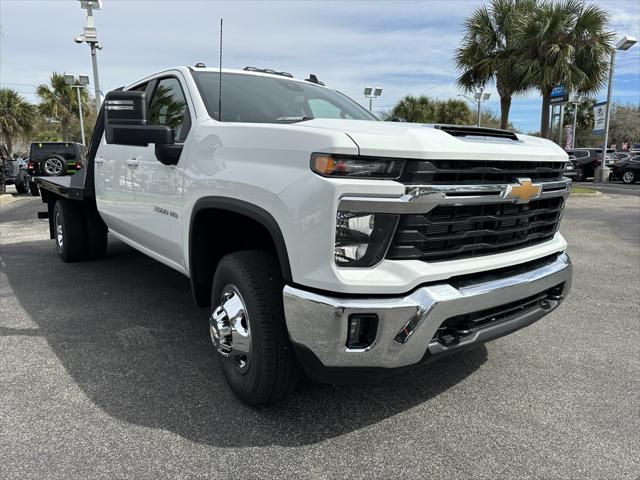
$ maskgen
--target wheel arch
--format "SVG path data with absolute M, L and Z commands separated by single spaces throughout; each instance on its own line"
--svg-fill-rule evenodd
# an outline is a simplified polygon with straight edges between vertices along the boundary
M 271 214 L 262 208 L 248 202 L 231 198 L 210 196 L 201 198 L 196 201 L 191 213 L 189 228 L 188 252 L 189 274 L 192 293 L 196 305 L 204 307 L 210 305 L 210 293 L 215 266 L 224 255 L 247 248 L 256 248 L 271 251 L 276 255 L 283 279 L 287 282 L 292 282 L 292 274 L 284 236 L 277 222 Z M 211 245 L 208 241 L 215 237 L 211 222 L 219 220 L 229 221 L 231 219 L 242 227 L 248 229 L 252 236 L 250 240 L 245 238 L 231 246 L 227 240 L 218 244 Z

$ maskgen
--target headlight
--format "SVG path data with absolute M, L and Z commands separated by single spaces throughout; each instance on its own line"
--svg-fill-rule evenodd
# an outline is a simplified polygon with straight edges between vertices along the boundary
M 344 177 L 349 178 L 394 179 L 400 176 L 405 161 L 397 159 L 385 159 L 373 157 L 353 157 L 342 155 L 335 155 L 319 153 L 313 153 L 311 159 L 311 170 L 322 176 L 336 178 Z
M 334 256 L 336 265 L 346 267 L 369 267 L 375 265 L 384 257 L 398 220 L 398 215 L 380 214 L 366 214 L 337 211 L 336 226 Z

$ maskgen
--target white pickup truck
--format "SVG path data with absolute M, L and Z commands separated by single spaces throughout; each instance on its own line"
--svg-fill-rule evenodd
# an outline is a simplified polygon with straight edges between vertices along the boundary
M 105 254 L 108 234 L 189 277 L 196 304 L 210 307 L 210 334 L 228 383 L 240 399 L 251 404 L 268 404 L 289 394 L 302 370 L 316 380 L 338 383 L 369 381 L 461 351 L 528 326 L 556 308 L 570 290 L 572 268 L 559 225 L 571 182 L 562 175 L 568 158 L 563 150 L 548 140 L 487 128 L 383 122 L 345 95 L 326 87 L 314 76 L 302 81 L 282 72 L 254 69 L 217 71 L 199 66 L 173 68 L 152 75 L 107 95 L 91 143 L 87 167 L 70 177 L 38 179 L 58 254 L 65 261 L 89 260 Z

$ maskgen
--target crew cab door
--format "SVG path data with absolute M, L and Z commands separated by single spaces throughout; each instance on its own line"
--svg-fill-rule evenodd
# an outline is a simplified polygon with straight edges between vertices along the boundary
M 130 173 L 131 182 L 129 192 L 131 211 L 128 216 L 133 223 L 128 230 L 132 233 L 132 240 L 166 259 L 184 266 L 182 255 L 182 192 L 183 168 L 180 162 L 176 165 L 165 165 L 156 158 L 155 144 L 150 144 L 146 147 L 141 147 L 134 156 L 125 160 Z M 148 92 L 152 91 L 148 107 L 150 125 L 167 125 L 173 129 L 176 145 L 183 145 L 190 131 L 191 123 L 190 107 L 187 102 L 186 89 L 177 76 L 167 76 L 156 80 Z
M 99 210 L 112 233 L 125 242 L 170 266 L 181 271 L 185 270 L 182 252 L 182 197 L 183 167 L 180 162 L 187 154 L 185 141 L 191 128 L 192 108 L 187 101 L 186 89 L 178 72 L 152 79 L 125 92 L 111 91 L 105 99 L 105 142 L 100 147 L 95 159 L 96 200 Z

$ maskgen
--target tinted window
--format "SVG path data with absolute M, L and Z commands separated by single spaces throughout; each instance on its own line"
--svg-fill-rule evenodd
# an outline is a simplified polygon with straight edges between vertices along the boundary
M 179 82 L 176 78 L 167 78 L 160 80 L 155 90 L 149 106 L 149 124 L 170 126 L 174 131 L 176 141 L 184 141 L 188 132 L 190 125 L 190 121 L 185 97 Z
M 222 121 L 229 122 L 274 123 L 290 123 L 312 118 L 339 118 L 363 120 L 378 120 L 374 116 L 358 104 L 339 92 L 310 83 L 291 80 L 285 77 L 278 77 L 222 73 Z M 214 72 L 192 72 L 210 116 L 219 119 L 219 74 Z
M 578 158 L 582 158 L 587 157 L 589 156 L 589 152 L 584 150 L 583 151 L 577 150 L 573 152 L 577 159 Z

